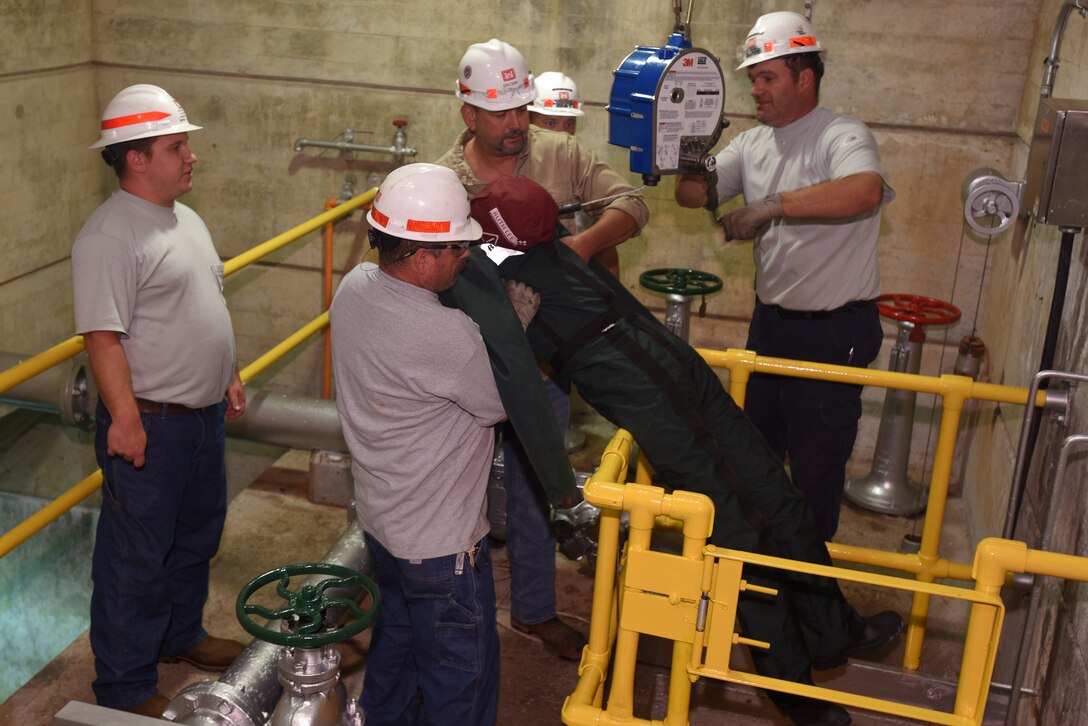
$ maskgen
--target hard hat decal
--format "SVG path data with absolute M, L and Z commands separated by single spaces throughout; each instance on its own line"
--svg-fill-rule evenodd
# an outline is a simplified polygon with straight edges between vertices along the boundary
M 449 221 L 442 221 L 442 222 L 408 219 L 405 226 L 406 231 L 410 232 L 425 233 L 450 233 L 451 225 Z
M 472 68 L 469 64 L 463 67 L 463 76 L 466 80 L 471 78 L 472 74 Z
M 516 81 L 516 71 L 512 68 L 502 69 L 501 74 L 502 80 L 505 82 Z
M 809 20 L 797 13 L 788 11 L 780 11 L 761 15 L 750 31 L 745 42 L 742 61 L 737 70 L 783 56 L 804 53 L 823 52 L 824 48 L 817 38 Z
M 104 119 L 101 123 L 101 130 L 112 129 L 140 123 L 149 123 L 161 120 L 165 118 L 169 118 L 171 114 L 156 111 L 152 112 L 139 113 L 110 119 Z

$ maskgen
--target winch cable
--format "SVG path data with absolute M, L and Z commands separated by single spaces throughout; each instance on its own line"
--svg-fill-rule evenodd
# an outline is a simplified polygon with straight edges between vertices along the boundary
M 576 202 L 565 205 L 559 207 L 559 215 L 561 216 L 579 211 L 584 211 L 588 208 L 593 208 L 612 201 L 618 198 L 639 194 L 647 186 L 645 184 L 635 189 L 621 192 L 611 195 L 593 200 L 581 202 Z
M 993 234 L 986 236 L 986 246 L 976 302 L 976 306 L 973 317 L 970 336 L 975 336 L 977 329 L 977 323 L 988 263 L 989 252 L 992 245 Z M 934 427 L 934 420 L 937 408 L 934 402 L 930 410 L 930 417 L 923 458 L 922 485 L 920 496 L 926 492 L 927 470 L 929 463 L 929 453 Z M 961 236 L 958 246 L 951 293 L 949 300 L 954 301 L 958 283 L 958 277 L 967 227 L 965 220 L 961 227 Z M 947 339 L 949 329 L 946 325 L 937 369 L 939 375 L 943 368 L 943 363 L 947 346 Z M 912 527 L 912 534 L 915 541 L 919 538 L 918 528 L 923 519 L 916 517 Z

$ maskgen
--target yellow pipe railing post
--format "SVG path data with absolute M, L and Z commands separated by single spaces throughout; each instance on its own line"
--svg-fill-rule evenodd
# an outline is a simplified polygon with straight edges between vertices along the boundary
M 924 569 L 915 576 L 918 580 L 924 582 L 933 582 L 935 578 L 931 569 L 939 559 L 939 549 L 945 513 L 956 438 L 964 400 L 968 397 L 972 380 L 961 376 L 943 375 L 940 380 L 947 384 L 942 401 L 942 411 L 937 448 L 935 452 L 918 559 Z M 918 670 L 930 599 L 929 595 L 922 593 L 914 593 L 907 630 L 903 660 L 903 667 L 910 670 Z
M 294 227 L 228 260 L 224 265 L 224 275 L 228 276 L 233 273 L 311 232 L 350 213 L 356 209 L 372 201 L 378 189 L 372 188 L 334 208 Z
M 996 639 L 1002 613 L 995 608 L 974 603 L 971 609 L 962 659 L 954 709 L 955 714 L 973 719 L 980 719 L 984 709 L 994 660 L 992 651 L 996 646 Z M 1007 571 L 1023 572 L 1028 549 L 1024 543 L 991 538 L 981 541 L 976 550 L 974 569 L 975 592 L 999 598 Z

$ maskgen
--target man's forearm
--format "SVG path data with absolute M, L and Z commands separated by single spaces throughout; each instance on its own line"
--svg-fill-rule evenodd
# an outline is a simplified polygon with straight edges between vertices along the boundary
M 787 192 L 781 192 L 779 196 L 783 214 L 786 218 L 801 219 L 844 219 L 854 217 L 870 211 L 879 205 L 883 197 L 883 180 L 880 175 L 873 172 L 863 172 L 838 179 L 820 183 L 805 188 Z
M 617 246 L 639 232 L 638 222 L 631 216 L 620 209 L 605 209 L 597 221 L 586 230 L 578 234 L 561 238 L 561 240 L 577 252 L 582 259 L 587 261 L 600 251 Z
M 111 331 L 95 331 L 84 334 L 84 342 L 99 395 L 114 420 L 138 419 L 139 415 L 132 388 L 130 368 L 118 333 Z

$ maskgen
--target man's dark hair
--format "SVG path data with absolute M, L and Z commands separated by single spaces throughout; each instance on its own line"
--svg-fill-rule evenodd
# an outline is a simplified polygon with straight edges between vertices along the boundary
M 379 253 L 379 266 L 386 266 L 400 261 L 410 256 L 417 247 L 417 242 L 401 238 L 373 228 L 367 231 L 371 247 L 376 248 Z M 424 250 L 437 257 L 442 250 Z
M 132 150 L 145 154 L 150 158 L 152 154 L 152 145 L 157 137 L 148 137 L 112 144 L 102 149 L 101 155 L 105 163 L 112 168 L 118 178 L 122 178 L 127 169 L 127 151 Z
M 820 53 L 816 52 L 803 53 L 784 56 L 783 59 L 786 65 L 790 70 L 795 80 L 799 77 L 801 71 L 805 69 L 809 69 L 813 71 L 815 87 L 817 98 L 819 94 L 820 82 L 824 73 L 824 65 Z

